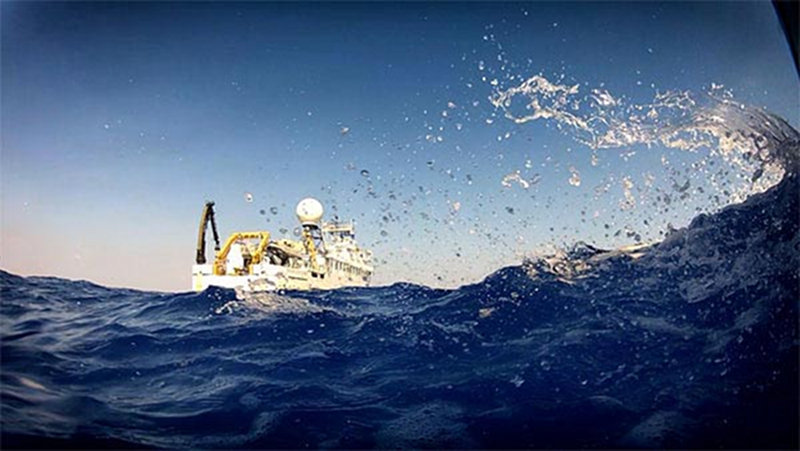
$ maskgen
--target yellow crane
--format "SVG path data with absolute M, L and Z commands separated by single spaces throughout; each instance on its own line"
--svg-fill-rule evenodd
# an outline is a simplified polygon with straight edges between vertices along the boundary
M 248 232 L 236 232 L 231 234 L 221 249 L 215 218 L 214 207 L 215 203 L 212 201 L 207 201 L 202 211 L 197 241 L 196 263 L 201 265 L 207 263 L 206 254 L 206 246 L 205 237 L 208 226 L 210 222 L 215 243 L 215 257 L 213 267 L 214 274 L 219 275 L 226 275 L 226 260 L 232 245 L 236 242 L 242 240 L 258 239 L 259 243 L 252 251 L 251 255 L 245 265 L 248 274 L 252 274 L 252 266 L 261 262 L 265 251 L 269 243 L 270 236 L 269 232 L 264 231 Z
M 242 240 L 258 239 L 259 243 L 255 249 L 250 255 L 250 258 L 244 263 L 247 270 L 247 274 L 252 274 L 252 269 L 253 265 L 260 263 L 263 257 L 265 251 L 269 243 L 270 236 L 269 232 L 263 231 L 256 231 L 254 232 L 235 232 L 230 235 L 222 249 L 217 253 L 214 265 L 214 274 L 219 275 L 226 275 L 226 261 L 232 245 L 236 242 Z

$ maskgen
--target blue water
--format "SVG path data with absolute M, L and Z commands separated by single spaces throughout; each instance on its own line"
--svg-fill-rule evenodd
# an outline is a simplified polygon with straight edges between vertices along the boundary
M 237 299 L 233 291 L 213 288 L 201 293 L 166 294 L 107 288 L 89 283 L 0 273 L 2 344 L 2 447 L 236 447 L 259 448 L 340 447 L 698 447 L 798 448 L 798 275 L 800 247 L 797 175 L 790 173 L 774 188 L 711 216 L 701 216 L 640 256 L 607 254 L 581 244 L 557 261 L 538 260 L 499 270 L 482 282 L 451 291 L 411 285 L 284 294 L 262 299 Z

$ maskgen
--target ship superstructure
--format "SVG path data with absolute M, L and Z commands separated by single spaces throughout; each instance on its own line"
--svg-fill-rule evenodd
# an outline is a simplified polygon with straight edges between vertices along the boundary
M 374 271 L 371 251 L 360 247 L 356 242 L 353 223 L 339 222 L 322 222 L 324 210 L 320 202 L 315 199 L 302 199 L 295 210 L 302 229 L 300 240 L 283 239 L 273 240 L 269 231 L 233 232 L 221 247 L 214 214 L 214 202 L 207 202 L 203 210 L 198 237 L 196 258 L 192 270 L 192 286 L 195 291 L 201 291 L 210 285 L 252 291 L 331 289 L 348 286 L 367 286 Z M 205 256 L 205 234 L 210 223 L 215 241 L 215 259 L 209 263 Z

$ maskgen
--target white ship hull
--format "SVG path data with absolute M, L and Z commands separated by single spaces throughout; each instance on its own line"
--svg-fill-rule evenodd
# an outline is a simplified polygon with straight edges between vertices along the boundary
M 194 291 L 201 291 L 211 286 L 252 291 L 300 290 L 333 289 L 344 287 L 364 287 L 370 285 L 366 277 L 339 271 L 332 271 L 327 273 L 322 277 L 314 277 L 307 268 L 292 268 L 267 264 L 254 265 L 254 274 L 232 275 L 214 275 L 211 263 L 205 265 L 193 265 L 192 274 L 192 286 Z

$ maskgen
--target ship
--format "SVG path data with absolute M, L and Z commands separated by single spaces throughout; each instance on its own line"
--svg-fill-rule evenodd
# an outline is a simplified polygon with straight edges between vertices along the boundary
M 198 234 L 195 263 L 192 267 L 192 289 L 200 292 L 211 286 L 223 287 L 250 292 L 258 292 L 282 290 L 325 290 L 346 287 L 368 287 L 374 271 L 372 263 L 372 252 L 359 246 L 356 241 L 353 222 L 323 222 L 324 207 L 317 199 L 307 198 L 299 202 L 295 211 L 300 224 L 300 240 L 284 239 L 273 239 L 269 231 L 232 232 L 221 247 L 217 228 L 213 201 L 207 201 L 203 207 Z M 206 260 L 206 234 L 210 224 L 215 244 L 213 261 Z

